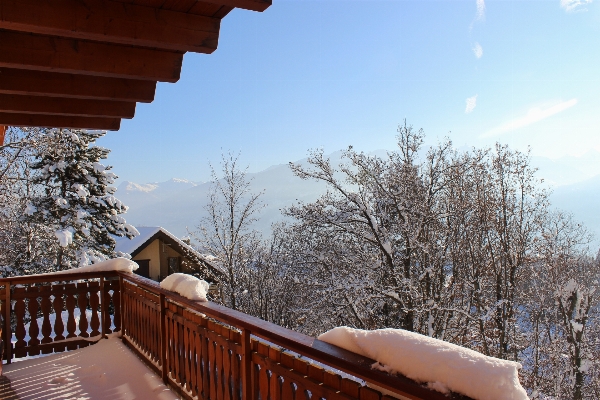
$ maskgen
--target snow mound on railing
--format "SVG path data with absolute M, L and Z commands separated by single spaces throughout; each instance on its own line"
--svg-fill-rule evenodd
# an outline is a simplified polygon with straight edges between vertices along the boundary
M 205 281 L 188 274 L 179 273 L 175 273 L 168 276 L 160 283 L 160 287 L 166 290 L 175 292 L 191 300 L 202 301 L 207 301 L 206 295 L 210 285 Z
M 478 352 L 440 340 L 400 329 L 383 329 L 368 331 L 346 327 L 337 327 L 321 335 L 318 339 L 378 361 L 372 367 L 391 373 L 398 373 L 420 383 L 427 383 L 429 388 L 445 393 L 452 391 L 480 400 L 519 400 L 528 398 L 526 392 L 519 383 L 518 370 L 522 367 L 519 363 L 486 356 Z
M 118 271 L 131 273 L 139 268 L 138 264 L 126 258 L 119 257 L 94 264 L 70 269 L 69 270 L 59 271 L 41 274 L 31 275 L 32 276 L 39 276 L 63 274 L 92 272 L 103 272 Z

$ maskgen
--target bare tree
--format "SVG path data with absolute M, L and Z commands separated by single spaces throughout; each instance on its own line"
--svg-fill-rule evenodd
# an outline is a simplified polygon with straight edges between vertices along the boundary
M 252 223 L 256 221 L 258 212 L 263 208 L 260 198 L 262 192 L 252 193 L 250 186 L 251 182 L 247 177 L 246 169 L 240 169 L 238 165 L 238 156 L 230 155 L 222 158 L 220 175 L 211 165 L 212 184 L 206 209 L 208 216 L 202 219 L 195 232 L 189 232 L 200 251 L 213 257 L 217 267 L 221 268 L 224 277 L 222 299 L 228 306 L 234 309 L 238 309 L 239 303 L 237 298 L 242 291 L 239 284 L 240 276 L 251 262 L 255 254 L 254 250 L 260 246 L 261 239 L 259 233 L 252 229 Z

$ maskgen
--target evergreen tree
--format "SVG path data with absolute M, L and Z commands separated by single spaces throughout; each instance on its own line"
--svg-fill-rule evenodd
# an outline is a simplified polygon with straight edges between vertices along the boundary
M 127 207 L 113 195 L 117 188 L 111 186 L 117 176 L 110 171 L 111 167 L 103 165 L 100 161 L 107 158 L 110 150 L 92 144 L 105 133 L 64 129 L 47 131 L 46 146 L 40 149 L 31 166 L 33 183 L 42 187 L 42 194 L 31 198 L 25 210 L 26 219 L 53 232 L 59 244 L 51 255 L 56 269 L 61 270 L 97 262 L 117 256 L 114 251 L 115 241 L 110 235 L 134 237 L 139 234 L 135 228 L 127 223 L 121 215 L 127 211 Z

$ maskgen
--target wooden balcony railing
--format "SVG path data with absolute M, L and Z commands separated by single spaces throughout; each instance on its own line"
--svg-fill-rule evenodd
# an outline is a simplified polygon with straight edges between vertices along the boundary
M 4 359 L 8 362 L 21 357 L 72 350 L 94 343 L 110 332 L 120 332 L 124 343 L 184 398 L 212 400 L 336 400 L 340 399 L 383 400 L 396 398 L 433 399 L 464 398 L 456 395 L 449 397 L 431 390 L 403 377 L 391 375 L 371 368 L 374 361 L 310 337 L 210 302 L 196 302 L 160 288 L 157 283 L 134 274 L 110 272 L 106 273 L 62 274 L 0 279 L 0 297 L 3 320 Z M 381 391 L 391 392 L 395 396 L 384 395 Z M 12 343 L 13 329 L 17 340 Z

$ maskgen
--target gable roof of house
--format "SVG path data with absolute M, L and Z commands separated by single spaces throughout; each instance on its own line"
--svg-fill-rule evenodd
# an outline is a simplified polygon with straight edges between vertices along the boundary
M 220 269 L 211 263 L 207 258 L 207 256 L 203 255 L 162 227 L 136 227 L 140 234 L 132 239 L 125 237 L 115 237 L 116 244 L 115 251 L 130 254 L 132 258 L 136 256 L 147 246 L 157 239 L 159 239 L 168 244 L 176 251 L 192 261 L 205 267 L 210 276 L 205 278 L 211 278 L 219 281 L 223 274 Z

